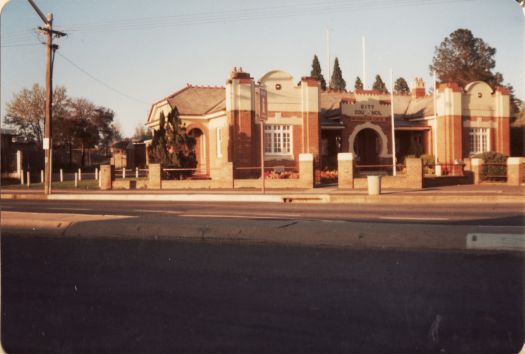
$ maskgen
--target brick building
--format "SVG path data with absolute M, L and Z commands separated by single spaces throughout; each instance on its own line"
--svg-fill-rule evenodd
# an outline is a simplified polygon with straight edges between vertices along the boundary
M 304 76 L 297 84 L 291 75 L 283 71 L 270 71 L 257 82 L 245 71 L 234 69 L 230 74 L 225 87 L 188 86 L 153 104 L 149 113 L 147 125 L 150 129 L 158 128 L 160 111 L 166 114 L 176 106 L 188 132 L 197 138 L 196 154 L 199 162 L 198 173 L 211 176 L 228 163 L 232 163 L 238 174 L 242 168 L 256 167 L 260 165 L 261 126 L 256 113 L 261 103 L 259 90 L 266 91 L 267 104 L 261 109 L 267 112 L 267 118 L 264 122 L 264 150 L 265 166 L 297 167 L 299 153 L 312 153 L 321 168 L 336 168 L 337 152 L 353 152 L 359 164 L 367 165 L 390 164 L 392 159 L 391 95 L 369 90 L 357 90 L 353 92 L 321 92 L 318 81 Z M 494 91 L 485 82 L 472 82 L 463 89 L 454 84 L 440 84 L 435 95 L 427 95 L 423 80 L 415 79 L 410 95 L 394 95 L 395 154 L 398 161 L 403 162 L 405 156 L 426 154 L 435 156 L 438 162 L 444 164 L 453 163 L 480 152 L 494 151 L 509 155 L 509 93 L 505 88 L 498 88 Z

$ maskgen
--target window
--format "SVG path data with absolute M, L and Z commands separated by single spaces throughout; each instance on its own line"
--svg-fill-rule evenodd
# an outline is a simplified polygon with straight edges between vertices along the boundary
M 265 154 L 284 154 L 288 155 L 291 154 L 291 126 L 287 125 L 265 125 L 265 134 L 264 138 L 265 148 Z
M 217 152 L 217 157 L 220 158 L 222 157 L 222 128 L 217 128 L 217 136 L 216 140 L 217 144 L 216 148 Z
M 489 136 L 490 132 L 489 128 L 470 128 L 469 132 L 470 154 L 475 154 L 489 151 Z

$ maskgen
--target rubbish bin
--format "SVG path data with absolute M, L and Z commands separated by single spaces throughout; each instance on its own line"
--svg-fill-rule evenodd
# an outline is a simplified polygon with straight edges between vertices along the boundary
M 368 190 L 368 195 L 379 195 L 381 192 L 381 176 L 367 176 Z

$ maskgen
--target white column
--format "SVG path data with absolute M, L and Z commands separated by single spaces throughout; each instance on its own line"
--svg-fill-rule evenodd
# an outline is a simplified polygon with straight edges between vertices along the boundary
M 74 185 L 76 189 L 78 186 L 78 172 L 75 172 L 74 177 Z
M 125 179 L 126 177 L 126 170 L 124 167 L 122 170 L 122 178 Z
M 20 184 L 23 185 L 24 185 L 24 171 L 22 168 L 20 171 Z
M 136 167 L 135 176 L 137 180 L 139 177 L 139 169 L 140 168 Z
M 98 180 L 99 178 L 98 172 L 98 168 L 95 168 L 95 180 Z
M 78 171 L 78 180 L 81 181 L 82 179 L 82 175 L 81 168 L 79 168 Z
M 64 180 L 63 169 L 60 169 L 59 173 L 60 171 L 60 182 L 63 182 Z
M 30 173 L 28 170 L 26 173 L 26 177 L 27 187 L 30 187 Z
M 41 175 L 40 173 L 41 179 L 41 183 L 44 183 L 44 170 L 41 170 Z

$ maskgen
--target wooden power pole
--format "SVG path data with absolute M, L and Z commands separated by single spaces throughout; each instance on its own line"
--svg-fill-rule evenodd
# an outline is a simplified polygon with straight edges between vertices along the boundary
M 45 111 L 44 134 L 43 148 L 45 153 L 44 180 L 44 193 L 47 195 L 51 193 L 52 171 L 52 104 L 53 96 L 52 79 L 54 56 L 54 52 L 59 46 L 53 43 L 53 36 L 61 37 L 67 35 L 64 33 L 59 31 L 53 30 L 53 16 L 51 13 L 46 17 L 38 7 L 32 0 L 28 0 L 31 5 L 37 13 L 44 23 L 44 26 L 39 28 L 47 37 L 46 45 L 47 49 L 46 60 L 46 94 Z

